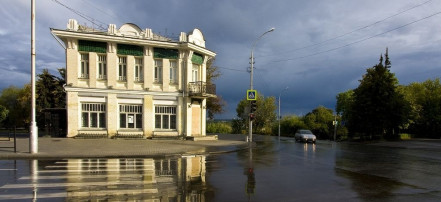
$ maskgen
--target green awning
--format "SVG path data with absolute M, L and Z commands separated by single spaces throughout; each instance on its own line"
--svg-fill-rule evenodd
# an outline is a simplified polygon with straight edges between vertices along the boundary
M 154 58 L 159 58 L 174 59 L 178 59 L 179 51 L 176 49 L 170 49 L 158 48 L 154 48 Z
M 140 46 L 133 45 L 121 44 L 117 44 L 117 54 L 122 55 L 128 55 L 139 56 L 143 56 L 144 50 L 144 48 Z
M 105 42 L 89 41 L 83 40 L 79 40 L 78 43 L 78 51 L 89 52 L 106 53 L 107 49 L 107 43 Z
M 199 65 L 203 64 L 204 59 L 202 55 L 195 53 L 193 53 L 192 58 L 192 60 L 191 58 L 193 64 L 199 64 Z

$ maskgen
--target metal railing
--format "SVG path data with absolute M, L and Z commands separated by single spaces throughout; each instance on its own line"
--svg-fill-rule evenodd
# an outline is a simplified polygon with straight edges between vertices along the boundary
M 205 82 L 199 81 L 197 82 L 190 82 L 188 85 L 188 91 L 191 96 L 203 96 L 216 95 L 216 85 L 214 84 L 208 84 Z

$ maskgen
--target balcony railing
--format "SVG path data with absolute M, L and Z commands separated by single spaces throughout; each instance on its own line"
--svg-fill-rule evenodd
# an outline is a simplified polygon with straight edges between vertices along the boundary
M 216 88 L 215 84 L 208 84 L 205 82 L 199 81 L 197 82 L 190 82 L 188 85 L 188 91 L 190 96 L 201 97 L 216 97 Z

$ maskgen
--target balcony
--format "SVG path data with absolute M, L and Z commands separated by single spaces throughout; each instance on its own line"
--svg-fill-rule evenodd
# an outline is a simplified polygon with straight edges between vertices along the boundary
M 210 97 L 216 97 L 216 88 L 215 84 L 208 84 L 205 82 L 200 81 L 196 82 L 191 82 L 188 84 L 188 88 L 189 96 L 194 97 L 199 97 L 203 98 Z

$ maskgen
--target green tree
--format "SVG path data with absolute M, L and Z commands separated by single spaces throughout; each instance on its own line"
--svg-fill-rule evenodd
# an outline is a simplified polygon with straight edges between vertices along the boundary
M 276 119 L 276 114 L 275 112 L 276 108 L 275 101 L 275 97 L 264 97 L 263 95 L 259 95 L 256 102 L 257 108 L 256 112 L 254 112 L 255 116 L 253 123 L 253 132 L 264 134 L 271 134 L 272 130 L 272 124 Z M 238 119 L 235 121 L 234 126 L 246 127 L 241 129 L 239 131 L 248 130 L 249 124 L 248 125 L 249 118 L 250 106 L 250 102 L 245 98 L 239 102 L 236 109 Z M 233 131 L 238 131 L 235 127 Z
M 214 115 L 217 114 L 223 113 L 226 103 L 219 94 L 216 97 L 207 99 L 207 114 L 209 119 L 212 120 L 214 119 Z M 222 74 L 218 71 L 218 67 L 214 65 L 215 58 L 213 58 L 207 61 L 207 68 L 206 79 L 207 85 L 212 85 L 215 80 L 219 78 Z
M 354 90 L 354 99 L 349 118 L 349 127 L 351 134 L 358 133 L 369 135 L 381 135 L 385 134 L 389 136 L 398 135 L 398 130 L 406 121 L 409 110 L 409 104 L 404 100 L 404 96 L 397 90 L 398 85 L 398 81 L 394 74 L 390 72 L 391 63 L 388 56 L 388 51 L 386 48 L 385 59 L 383 64 L 383 56 L 380 57 L 380 62 L 371 68 L 368 68 L 366 73 L 360 81 L 360 85 Z
M 36 98 L 37 110 L 41 112 L 43 110 L 47 108 L 65 108 L 65 95 L 63 87 L 65 83 L 64 76 L 65 76 L 64 69 L 59 69 L 59 72 L 62 77 L 58 77 L 51 74 L 47 69 L 43 69 L 42 73 L 36 76 L 38 77 L 36 84 L 36 90 L 38 95 L 39 95 L 37 100 Z
M 281 136 L 289 136 L 293 137 L 294 136 L 296 131 L 300 129 L 303 129 L 308 128 L 301 117 L 294 115 L 290 116 L 286 116 L 281 119 L 280 124 L 280 130 Z M 278 134 L 278 122 L 275 122 L 273 125 L 273 134 Z
M 408 85 L 402 88 L 406 99 L 410 104 L 410 109 L 409 130 L 413 133 L 420 137 L 439 138 L 441 137 L 440 130 L 441 132 L 441 86 L 440 79 L 438 78 L 430 81 L 430 79 L 424 82 L 420 83 L 415 82 Z
M 25 88 L 20 88 L 13 86 L 3 89 L 0 98 L 0 105 L 4 106 L 9 112 L 7 117 L 3 122 L 5 126 L 12 127 L 16 126 L 19 127 L 23 127 L 28 128 L 30 120 L 30 85 L 28 84 L 23 87 Z
M 58 69 L 61 78 L 51 74 L 47 69 L 43 69 L 42 73 L 37 75 L 36 88 L 36 92 L 39 97 L 36 97 L 36 101 L 37 121 L 38 127 L 42 128 L 44 125 L 44 110 L 48 108 L 65 108 L 65 99 L 66 95 L 65 94 L 63 85 L 65 84 L 65 69 L 62 68 Z
M 320 139 L 329 139 L 333 133 L 333 127 L 332 123 L 334 120 L 333 110 L 322 106 L 320 106 L 310 112 L 304 117 L 304 121 L 310 130 Z
M 353 90 L 349 90 L 338 94 L 336 97 L 337 101 L 336 106 L 336 113 L 340 116 L 341 116 L 342 121 L 346 121 L 345 122 L 349 119 L 350 111 L 354 101 L 354 92 Z
M 0 123 L 2 123 L 7 117 L 9 112 L 7 108 L 1 105 L 0 106 Z

